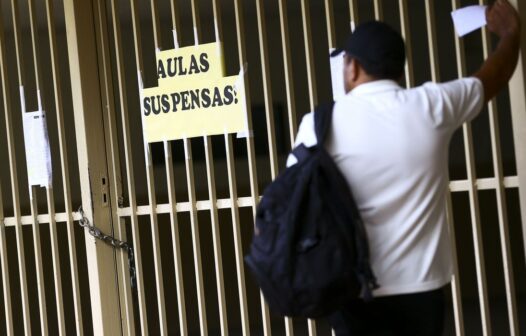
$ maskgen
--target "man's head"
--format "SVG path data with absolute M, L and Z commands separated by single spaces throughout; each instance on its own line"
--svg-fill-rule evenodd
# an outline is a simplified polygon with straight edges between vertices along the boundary
M 400 34 L 388 25 L 384 23 L 376 21 L 372 21 L 359 25 L 349 37 L 344 47 L 336 50 L 331 55 L 341 57 L 340 53 L 345 52 L 344 71 L 344 80 L 346 93 L 363 83 L 375 80 L 388 79 L 399 81 L 404 73 L 405 57 L 405 47 L 403 39 Z

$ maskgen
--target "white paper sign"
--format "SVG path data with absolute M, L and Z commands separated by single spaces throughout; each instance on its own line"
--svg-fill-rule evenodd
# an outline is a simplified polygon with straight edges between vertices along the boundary
M 452 18 L 454 23 L 455 29 L 459 37 L 461 37 L 486 25 L 487 24 L 486 17 L 486 6 L 474 5 L 473 6 L 469 6 L 456 10 L 451 13 Z
M 23 119 L 24 137 L 28 177 L 28 182 L 30 186 L 37 185 L 44 187 L 50 186 L 52 181 L 52 174 L 50 150 L 46 119 L 45 118 L 45 111 L 38 111 L 34 112 L 28 112 L 23 114 Z
M 340 98 L 345 95 L 343 70 L 344 68 L 344 53 L 341 54 L 333 57 L 329 57 L 330 59 L 331 80 L 332 86 L 333 97 L 334 101 L 338 100 Z M 331 49 L 328 54 L 335 50 Z

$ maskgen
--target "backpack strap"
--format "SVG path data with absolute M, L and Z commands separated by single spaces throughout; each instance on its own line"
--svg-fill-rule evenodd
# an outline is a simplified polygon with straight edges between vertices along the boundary
M 318 105 L 314 112 L 314 117 L 315 131 L 317 139 L 318 144 L 324 144 L 330 130 L 334 104 L 334 100 L 333 102 Z
M 291 153 L 295 156 L 298 162 L 301 162 L 308 157 L 311 152 L 302 142 L 301 144 L 294 148 Z
M 380 286 L 377 283 L 369 262 L 369 249 L 364 224 L 356 204 L 353 200 L 349 209 L 351 216 L 356 222 L 354 235 L 357 254 L 357 276 L 362 286 L 360 296 L 366 301 L 372 301 L 372 291 Z M 315 133 L 317 138 L 318 144 L 324 144 L 331 128 L 332 122 L 333 108 L 335 103 L 333 102 L 322 104 L 316 107 L 314 114 Z

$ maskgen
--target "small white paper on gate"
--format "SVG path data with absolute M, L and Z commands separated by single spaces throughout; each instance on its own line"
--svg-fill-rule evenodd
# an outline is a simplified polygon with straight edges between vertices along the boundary
M 345 95 L 343 70 L 344 68 L 344 63 L 343 52 L 342 54 L 332 57 L 329 56 L 330 60 L 331 79 L 333 96 L 334 102 L 340 98 Z M 331 49 L 328 54 L 335 50 Z
M 24 139 L 26 156 L 28 179 L 29 186 L 37 185 L 44 187 L 50 186 L 52 181 L 52 175 L 51 160 L 46 120 L 44 111 L 37 111 L 35 112 L 28 112 L 23 114 L 23 119 Z
M 468 6 L 451 12 L 452 19 L 458 36 L 461 37 L 486 25 L 487 24 L 486 17 L 486 10 L 487 6 L 474 5 L 472 6 Z

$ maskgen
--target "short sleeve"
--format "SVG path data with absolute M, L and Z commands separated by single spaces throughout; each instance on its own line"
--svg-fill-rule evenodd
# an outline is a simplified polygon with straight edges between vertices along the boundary
M 314 122 L 313 113 L 308 113 L 302 118 L 294 144 L 294 148 L 303 143 L 305 146 L 310 147 L 316 145 L 317 141 L 315 132 L 314 127 Z M 297 162 L 296 158 L 291 154 L 288 155 L 286 166 L 289 167 L 293 165 Z
M 483 107 L 484 99 L 484 91 L 482 83 L 478 78 L 472 77 L 468 77 L 440 84 L 430 83 L 425 84 L 424 88 L 429 97 L 434 121 L 438 124 L 448 126 L 456 129 L 465 122 L 470 121 L 476 117 Z

